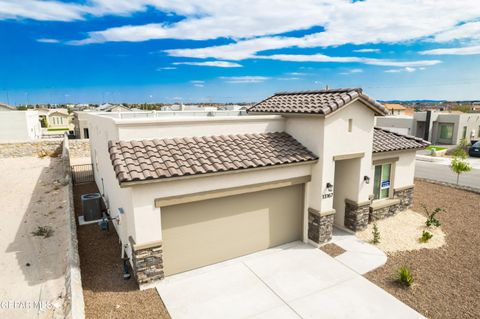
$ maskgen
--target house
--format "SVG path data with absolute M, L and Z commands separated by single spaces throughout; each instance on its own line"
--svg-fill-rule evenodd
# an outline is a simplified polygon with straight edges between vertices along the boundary
M 88 111 L 76 111 L 73 113 L 73 117 L 74 133 L 76 138 L 79 139 L 87 139 L 89 138 L 88 117 Z
M 107 103 L 103 103 L 105 104 L 102 104 L 98 107 L 97 107 L 96 111 L 105 112 L 127 112 L 131 111 L 130 108 L 127 107 L 122 105 L 114 105 Z
M 11 111 L 16 110 L 15 107 L 13 107 L 7 104 L 1 103 L 0 104 L 0 111 Z
M 459 144 L 460 140 L 465 139 L 469 142 L 480 139 L 480 114 L 473 113 L 451 112 L 441 112 L 428 111 L 424 112 L 415 112 L 413 117 L 378 117 L 376 120 L 376 126 L 402 133 L 410 134 L 417 137 L 422 138 L 434 144 L 449 145 L 454 145 Z
M 405 115 L 407 108 L 399 104 L 385 103 L 383 104 L 387 110 L 389 115 Z
M 68 130 L 69 124 L 69 115 L 67 111 L 66 110 L 58 109 L 53 109 L 48 113 L 47 118 L 48 128 L 54 129 L 67 128 Z
M 135 117 L 123 118 L 109 114 L 88 113 L 91 147 L 95 178 L 130 262 L 141 288 L 164 277 L 298 240 L 318 246 L 331 240 L 333 226 L 354 231 L 364 229 L 370 221 L 387 217 L 412 206 L 415 152 L 427 145 L 425 141 L 374 127 L 374 117 L 388 114 L 385 108 L 358 89 L 331 90 L 278 93 L 249 108 L 247 112 L 218 111 L 209 113 L 187 112 L 150 112 L 136 113 Z
M 15 141 L 27 141 L 41 138 L 42 134 L 37 111 L 28 110 L 28 111 L 0 112 L 0 141 L 6 142 Z

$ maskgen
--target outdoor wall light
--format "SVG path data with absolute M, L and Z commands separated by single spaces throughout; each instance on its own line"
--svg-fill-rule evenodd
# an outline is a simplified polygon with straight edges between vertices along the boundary
M 332 184 L 329 182 L 327 182 L 326 186 L 328 191 L 331 191 L 329 192 L 333 191 L 333 184 Z
M 366 184 L 369 184 L 370 182 L 370 177 L 368 176 L 364 176 L 364 180 Z

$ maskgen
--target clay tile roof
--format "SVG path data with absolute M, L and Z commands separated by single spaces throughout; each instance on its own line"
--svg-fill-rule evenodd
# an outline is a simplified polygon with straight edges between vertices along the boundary
M 374 128 L 373 147 L 373 153 L 402 150 L 413 149 L 421 149 L 426 147 L 430 143 L 420 138 L 404 135 L 387 130 L 379 128 Z
M 374 110 L 377 115 L 387 115 L 385 107 L 381 104 L 372 99 L 362 92 L 361 88 L 348 88 L 346 89 L 339 89 L 293 92 L 280 92 L 254 105 L 246 111 L 250 113 L 290 113 L 313 114 L 326 115 L 339 109 L 356 99 L 360 99 L 366 103 Z
M 294 163 L 313 161 L 319 158 L 287 133 L 279 132 L 278 133 L 246 134 L 223 136 L 166 139 L 162 140 L 127 141 L 109 142 L 109 153 L 116 176 L 120 183 L 176 177 L 262 167 Z M 151 150 L 156 148 L 156 152 Z

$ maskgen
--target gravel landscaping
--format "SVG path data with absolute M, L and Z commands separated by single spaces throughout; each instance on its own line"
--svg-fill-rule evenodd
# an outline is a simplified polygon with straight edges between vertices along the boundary
M 398 251 L 402 251 L 417 250 L 427 248 L 431 249 L 442 247 L 445 243 L 445 234 L 440 227 L 425 227 L 426 216 L 411 210 L 407 210 L 396 215 L 376 222 L 380 236 L 380 242 L 374 245 L 386 253 L 392 253 Z M 356 234 L 359 238 L 368 243 L 372 243 L 373 235 L 372 236 L 373 226 L 372 222 L 366 229 Z M 425 243 L 420 242 L 419 239 L 422 235 L 422 231 L 427 231 L 434 236 Z M 442 218 L 443 213 L 439 213 L 439 218 Z
M 84 292 L 86 318 L 139 318 L 171 318 L 155 289 L 151 289 L 140 291 L 133 277 L 128 280 L 123 280 L 123 264 L 121 258 L 121 246 L 112 224 L 109 232 L 101 232 L 99 226 L 95 224 L 78 226 L 79 253 L 80 257 L 82 281 Z M 80 195 L 85 193 L 98 192 L 97 186 L 93 183 L 74 186 L 75 209 L 77 213 L 81 211 Z
M 431 209 L 438 207 L 446 209 L 446 213 L 440 213 L 438 217 L 442 223 L 442 229 L 446 234 L 446 245 L 436 249 L 426 249 L 389 253 L 388 263 L 364 276 L 424 315 L 430 318 L 480 318 L 480 312 L 480 274 L 479 270 L 480 260 L 479 248 L 480 244 L 480 195 L 465 191 L 420 181 L 415 181 L 414 211 L 422 211 L 421 203 L 425 204 Z M 406 266 L 411 269 L 414 279 L 414 285 L 409 288 L 399 287 L 392 279 L 397 269 L 402 266 Z

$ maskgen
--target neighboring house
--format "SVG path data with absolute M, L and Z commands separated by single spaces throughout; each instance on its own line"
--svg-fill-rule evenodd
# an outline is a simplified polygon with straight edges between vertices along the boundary
M 130 108 L 127 107 L 122 105 L 114 105 L 107 103 L 103 104 L 101 104 L 96 110 L 96 111 L 103 112 L 127 112 L 131 111 Z
M 161 109 L 161 111 L 190 111 L 207 112 L 211 112 L 216 111 L 219 109 L 217 107 L 211 106 L 207 106 L 203 107 L 198 105 L 185 105 L 182 103 L 178 104 L 175 104 L 166 106 Z
M 455 145 L 459 143 L 461 139 L 465 139 L 469 142 L 473 140 L 478 140 L 480 136 L 480 114 L 472 113 L 450 112 L 438 112 L 429 111 L 425 112 L 416 112 L 412 118 L 400 117 L 380 117 L 376 119 L 376 126 L 403 133 L 406 133 L 429 141 L 433 144 Z M 408 133 L 404 131 L 408 129 Z
M 387 110 L 389 115 L 406 115 L 405 113 L 407 109 L 407 108 L 399 104 L 384 103 L 383 105 L 384 105 Z
M 48 113 L 47 118 L 48 128 L 54 128 L 52 129 L 59 128 L 68 128 L 69 126 L 69 116 L 68 112 L 59 110 L 52 110 Z
M 297 240 L 317 246 L 331 240 L 333 225 L 354 231 L 365 229 L 369 221 L 384 218 L 411 207 L 413 199 L 415 152 L 429 144 L 420 139 L 374 128 L 374 117 L 387 114 L 385 108 L 358 89 L 333 90 L 279 93 L 249 108 L 247 112 L 219 111 L 201 114 L 194 112 L 138 112 L 134 118 L 123 118 L 109 114 L 88 113 L 92 159 L 96 182 L 103 196 L 126 254 L 129 258 L 137 280 L 141 286 L 173 274 L 208 265 Z
M 73 114 L 73 121 L 75 137 L 78 139 L 87 139 L 89 138 L 88 117 L 88 113 L 90 112 L 84 111 L 75 111 Z
M 42 133 L 37 111 L 32 111 L 0 112 L 0 141 L 26 141 L 41 138 Z
M 9 105 L 8 104 L 0 103 L 0 111 L 11 111 L 16 110 L 16 108 Z

